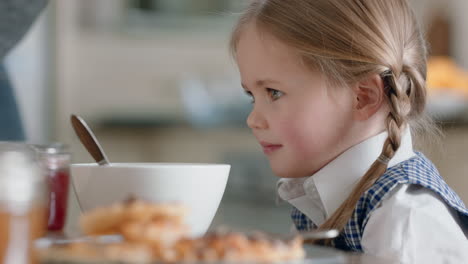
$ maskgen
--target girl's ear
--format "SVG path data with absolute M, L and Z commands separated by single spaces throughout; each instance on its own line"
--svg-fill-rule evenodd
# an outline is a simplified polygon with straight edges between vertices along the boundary
M 356 120 L 363 121 L 368 119 L 372 116 L 383 106 L 386 101 L 386 97 L 384 88 L 384 84 L 382 78 L 377 74 L 373 74 L 363 79 L 355 84 L 353 88 L 354 94 L 354 117 Z

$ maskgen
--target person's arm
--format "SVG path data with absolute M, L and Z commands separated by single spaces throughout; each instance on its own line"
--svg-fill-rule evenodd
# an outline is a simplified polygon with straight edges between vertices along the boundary
M 21 40 L 35 20 L 48 3 L 48 0 L 0 0 L 0 61 L 3 61 L 4 56 Z
M 466 263 L 468 259 L 468 241 L 458 223 L 456 213 L 443 202 L 439 196 L 427 189 L 414 185 L 402 185 L 395 190 L 388 199 L 383 201 L 380 207 L 372 213 L 365 228 L 361 243 L 365 253 L 397 260 L 403 263 Z

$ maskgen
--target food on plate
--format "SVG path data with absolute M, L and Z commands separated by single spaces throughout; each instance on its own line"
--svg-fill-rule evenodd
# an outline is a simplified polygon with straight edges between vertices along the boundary
M 188 262 L 208 262 L 225 261 L 231 263 L 243 263 L 247 262 L 264 263 L 270 263 L 290 261 L 304 258 L 303 240 L 299 237 L 287 240 L 273 238 L 265 234 L 258 232 L 250 235 L 237 232 L 232 232 L 222 233 L 214 232 L 199 238 L 193 239 L 183 239 L 176 243 L 173 249 L 173 253 L 174 259 L 168 259 L 166 260 L 179 263 Z
M 304 259 L 303 239 L 299 237 L 287 239 L 279 238 L 259 232 L 249 234 L 240 232 L 224 231 L 211 232 L 203 236 L 194 238 L 188 237 L 189 229 L 184 220 L 188 210 L 182 205 L 175 203 L 153 203 L 136 199 L 131 199 L 121 203 L 117 203 L 103 208 L 98 208 L 83 215 L 80 220 L 81 227 L 85 234 L 92 237 L 109 234 L 120 234 L 123 238 L 123 242 L 115 243 L 107 243 L 90 240 L 93 242 L 79 242 L 50 247 L 40 252 L 42 263 L 181 263 L 191 263 L 195 262 L 210 263 L 228 262 L 233 263 L 273 263 Z
M 114 204 L 108 207 L 96 209 L 86 213 L 81 217 L 80 222 L 81 228 L 86 235 L 94 235 L 121 234 L 127 241 L 169 245 L 175 242 L 185 236 L 189 234 L 189 227 L 185 224 L 184 220 L 188 210 L 185 206 L 175 203 L 151 203 L 146 201 L 134 199 L 130 199 L 124 202 Z

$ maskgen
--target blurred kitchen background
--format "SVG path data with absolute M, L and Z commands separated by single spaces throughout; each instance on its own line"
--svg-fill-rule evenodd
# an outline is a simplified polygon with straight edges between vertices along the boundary
M 290 226 L 288 205 L 276 203 L 275 186 L 277 178 L 271 173 L 267 162 L 244 121 L 251 107 L 249 100 L 242 92 L 237 70 L 228 50 L 229 35 L 238 13 L 247 1 L 234 0 L 60 0 L 52 2 L 22 42 L 7 58 L 7 65 L 15 86 L 28 141 L 32 143 L 62 142 L 70 145 L 74 162 L 92 162 L 91 158 L 71 130 L 69 119 L 71 113 L 79 114 L 89 122 L 112 162 L 218 162 L 231 164 L 232 168 L 226 192 L 212 226 L 228 225 L 238 229 L 261 229 L 278 232 L 287 232 Z M 468 202 L 468 51 L 467 47 L 468 39 L 468 0 L 412 0 L 418 17 L 432 46 L 429 70 L 430 102 L 428 112 L 439 121 L 445 135 L 440 142 L 427 141 L 418 145 L 436 164 L 450 185 Z M 74 231 L 78 213 L 76 201 L 71 194 L 68 228 Z

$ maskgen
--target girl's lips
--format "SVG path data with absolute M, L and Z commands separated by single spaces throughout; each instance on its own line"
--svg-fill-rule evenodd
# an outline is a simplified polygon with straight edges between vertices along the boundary
M 282 147 L 282 145 L 278 144 L 273 144 L 261 142 L 261 145 L 263 149 L 263 152 L 267 155 L 268 155 L 274 152 Z

